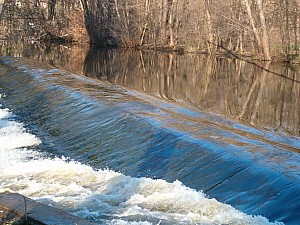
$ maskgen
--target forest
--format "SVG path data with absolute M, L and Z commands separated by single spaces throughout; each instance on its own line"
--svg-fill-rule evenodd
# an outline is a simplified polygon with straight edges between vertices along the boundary
M 290 60 L 299 55 L 300 23 L 300 0 L 168 0 L 26 0 L 0 0 L 0 39 L 5 40 L 11 40 L 89 43 L 103 47 L 129 47 L 145 49 L 154 49 L 183 52 L 189 52 L 213 54 L 228 54 L 248 56 L 263 60 L 274 60 L 279 59 Z

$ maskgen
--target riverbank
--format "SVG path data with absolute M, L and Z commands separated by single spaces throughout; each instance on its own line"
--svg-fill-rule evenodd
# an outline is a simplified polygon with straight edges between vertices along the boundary
M 122 48 L 129 49 L 133 48 L 137 50 L 148 51 L 153 51 L 164 52 L 182 55 L 185 54 L 206 55 L 207 57 L 228 58 L 233 58 L 255 62 L 268 61 L 294 65 L 296 64 L 300 64 L 300 54 L 298 53 L 285 54 L 281 53 L 276 55 L 272 55 L 270 60 L 266 60 L 262 55 L 255 52 L 243 52 L 231 50 L 226 48 L 222 46 L 218 46 L 218 50 L 210 52 L 205 49 L 187 48 L 183 46 L 172 47 L 164 46 L 141 45 L 143 46 L 139 46 L 131 47 L 123 46 Z
M 177 55 L 185 55 L 206 56 L 210 58 L 225 58 L 232 59 L 232 58 L 256 64 L 257 63 L 259 64 L 267 62 L 276 63 L 281 63 L 293 67 L 296 71 L 300 64 L 300 54 L 296 53 L 290 54 L 283 54 L 283 53 L 271 56 L 271 60 L 267 60 L 260 54 L 253 52 L 241 52 L 228 49 L 222 46 L 218 46 L 217 50 L 210 52 L 205 49 L 190 48 L 183 46 L 176 46 L 172 47 L 168 46 L 147 44 L 132 46 L 121 45 L 101 46 L 94 44 L 90 44 L 87 42 L 79 42 L 69 37 L 70 36 L 59 37 L 51 36 L 50 34 L 49 38 L 43 40 L 37 41 L 29 41 L 21 42 L 12 40 L 4 39 L 0 40 L 0 55 L 7 56 L 13 56 L 12 53 L 16 51 L 12 48 L 20 48 L 17 46 L 28 46 L 33 45 L 40 49 L 44 48 L 48 50 L 54 46 L 62 46 L 67 49 L 73 48 L 84 49 L 101 49 L 105 50 L 114 49 L 118 49 L 126 51 L 135 51 L 137 50 L 145 52 L 160 53 L 167 53 Z M 19 54 L 23 55 L 22 53 Z

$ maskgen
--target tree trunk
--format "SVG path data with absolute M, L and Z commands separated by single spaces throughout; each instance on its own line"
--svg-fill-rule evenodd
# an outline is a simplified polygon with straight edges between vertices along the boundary
M 264 13 L 262 4 L 262 0 L 256 0 L 257 5 L 259 13 L 260 21 L 262 29 L 262 48 L 265 60 L 271 60 L 270 53 L 269 39 L 267 31 L 266 22 Z
M 289 6 L 289 0 L 285 0 L 284 2 L 285 12 L 285 18 L 286 16 L 285 21 L 286 21 L 285 24 L 285 30 L 283 38 L 284 38 L 282 42 L 287 44 L 285 49 L 286 54 L 289 54 L 290 52 L 291 41 L 290 28 L 289 30 L 290 25 L 290 21 Z M 300 1 L 299 2 L 300 4 Z
M 48 3 L 48 20 L 53 20 L 54 18 L 55 12 L 56 0 L 49 0 Z
M 93 13 L 95 13 L 94 5 L 90 3 L 89 4 L 87 0 L 81 0 L 81 5 L 84 13 L 85 23 L 86 29 L 90 38 L 90 44 L 96 44 L 98 40 L 97 39 L 96 29 L 95 31 L 96 26 Z
M 169 15 L 168 20 L 169 36 L 169 45 L 171 48 L 175 47 L 174 29 L 174 5 L 176 0 L 168 0 L 168 9 Z
M 255 20 L 254 20 L 249 0 L 243 0 L 243 4 L 245 5 L 248 17 L 250 21 L 255 38 L 259 49 L 259 52 L 262 52 L 265 60 L 271 60 L 269 48 L 269 43 L 267 29 L 266 24 L 265 17 L 262 5 L 262 0 L 256 0 L 256 3 L 258 11 L 260 23 L 261 25 L 262 35 L 260 35 L 259 31 L 255 23 Z
M 0 0 L 0 22 L 2 20 L 2 16 L 3 12 L 5 9 L 4 4 L 4 0 Z
M 210 0 L 206 0 L 205 3 L 205 11 L 207 27 L 207 34 L 208 44 L 207 44 L 209 53 L 210 55 L 213 51 L 214 47 L 215 44 L 214 41 L 214 37 L 212 28 L 211 13 L 209 9 Z
M 294 30 L 295 42 L 294 46 L 295 45 L 296 54 L 298 54 L 299 50 L 299 45 L 298 47 L 299 41 L 299 36 L 298 38 L 299 32 L 299 21 L 300 5 L 300 0 L 295 0 L 296 10 L 296 12 L 294 18 Z
M 254 35 L 259 49 L 259 53 L 261 51 L 262 45 L 260 37 L 259 32 L 255 24 L 254 19 L 253 17 L 251 8 L 248 0 L 243 0 L 243 4 L 245 5 L 247 13 L 250 23 L 251 24 Z

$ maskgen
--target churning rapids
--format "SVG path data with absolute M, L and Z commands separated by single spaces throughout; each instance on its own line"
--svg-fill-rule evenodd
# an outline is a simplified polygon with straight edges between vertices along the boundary
M 65 210 L 73 214 L 101 224 L 217 224 L 248 225 L 277 224 L 300 224 L 300 158 L 299 154 L 300 138 L 279 134 L 246 126 L 213 114 L 204 113 L 154 97 L 104 82 L 71 73 L 26 59 L 2 57 L 0 69 L 0 191 L 8 190 L 20 193 L 36 200 Z

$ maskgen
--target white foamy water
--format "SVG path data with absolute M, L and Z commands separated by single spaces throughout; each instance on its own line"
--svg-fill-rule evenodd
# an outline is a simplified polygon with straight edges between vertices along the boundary
M 247 215 L 226 204 L 221 203 L 185 186 L 179 181 L 169 183 L 163 180 L 155 180 L 148 178 L 133 178 L 107 169 L 96 171 L 89 166 L 63 158 L 49 158 L 30 147 L 38 146 L 41 142 L 37 137 L 27 132 L 23 124 L 13 120 L 13 114 L 7 109 L 0 109 L 0 192 L 8 190 L 22 194 L 53 206 L 61 208 L 78 216 L 107 224 L 139 224 L 143 225 L 154 224 L 199 224 L 206 225 L 211 224 L 254 225 L 277 224 L 283 223 L 271 223 L 264 217 Z

